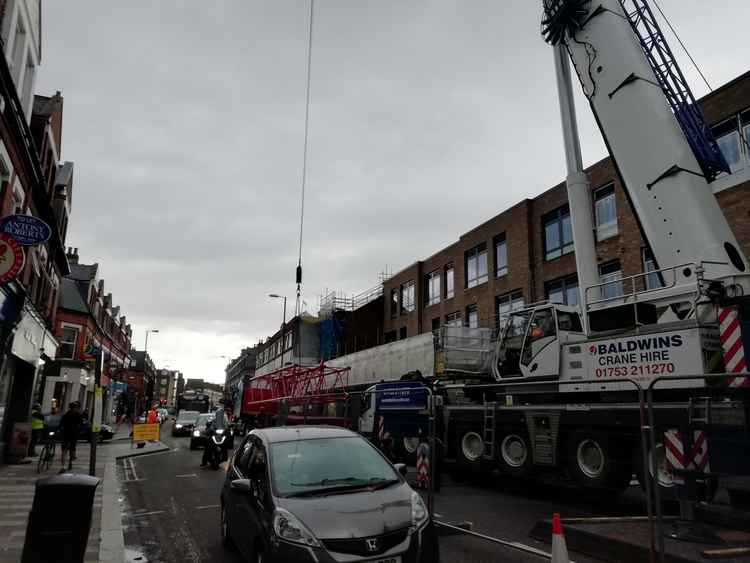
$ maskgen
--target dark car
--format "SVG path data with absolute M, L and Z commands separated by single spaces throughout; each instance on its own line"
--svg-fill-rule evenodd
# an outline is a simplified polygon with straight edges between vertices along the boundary
M 56 415 L 46 415 L 45 417 L 44 428 L 46 432 L 55 432 L 59 429 L 60 421 L 63 415 L 58 414 Z M 89 441 L 91 434 L 91 427 L 89 419 L 84 419 L 79 431 L 79 440 Z M 98 439 L 101 441 L 112 439 L 114 432 L 111 426 L 105 424 L 101 424 Z
M 207 425 L 210 421 L 214 423 L 214 429 L 219 428 L 223 428 L 223 426 L 217 424 L 215 413 L 202 413 L 196 420 L 193 430 L 191 434 L 190 445 L 191 450 L 196 449 L 205 445 L 208 439 L 207 429 Z
M 178 413 L 175 423 L 172 428 L 172 436 L 176 437 L 179 436 L 192 435 L 195 424 L 200 414 L 198 411 L 189 411 L 183 410 Z
M 232 458 L 221 494 L 221 527 L 224 545 L 236 547 L 246 559 L 256 562 L 308 562 L 433 563 L 439 561 L 439 549 L 434 525 L 421 498 L 406 482 L 401 474 L 405 466 L 394 466 L 369 442 L 354 432 L 338 427 L 296 426 L 292 427 L 255 429 L 243 441 Z

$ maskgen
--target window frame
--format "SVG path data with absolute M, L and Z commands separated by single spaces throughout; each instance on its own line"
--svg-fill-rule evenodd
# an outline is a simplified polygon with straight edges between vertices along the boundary
M 466 309 L 465 320 L 466 318 L 466 326 L 469 328 L 479 328 L 479 320 L 478 307 L 476 303 L 474 303 L 467 306 Z M 474 326 L 472 326 L 472 316 L 475 322 Z
M 598 268 L 601 284 L 608 284 L 606 285 L 601 285 L 600 290 L 601 298 L 605 300 L 614 299 L 624 296 L 624 286 L 622 282 L 622 267 L 619 260 L 613 260 L 599 265 Z M 608 293 L 610 287 L 618 287 L 614 284 L 619 280 L 619 293 L 611 295 L 606 294 Z M 603 270 L 616 265 L 618 270 L 612 272 L 604 273 Z M 619 277 L 605 281 L 605 277 L 617 273 Z
M 445 285 L 445 300 L 452 299 L 455 295 L 455 266 L 453 262 L 451 262 L 444 267 Z M 450 280 L 450 283 L 447 282 Z
M 547 281 L 544 285 L 546 300 L 552 303 L 574 306 L 580 305 L 581 301 L 581 288 L 576 274 L 573 274 Z M 559 284 L 563 298 L 563 302 L 553 301 L 550 298 L 550 288 Z M 578 294 L 578 301 L 575 303 L 570 303 L 568 297 L 573 284 L 574 284 Z
M 644 286 L 647 291 L 660 289 L 666 286 L 665 285 L 663 275 L 657 271 L 659 269 L 654 257 L 648 247 L 643 247 L 641 251 L 644 279 Z M 658 285 L 652 285 L 651 280 L 654 275 L 659 283 Z M 653 264 L 653 268 L 649 269 L 648 264 L 649 262 Z
M 494 262 L 495 277 L 498 278 L 508 275 L 509 267 L 508 247 L 506 233 L 504 232 L 493 238 Z M 504 248 L 505 265 L 501 267 L 498 255 L 500 247 Z
M 399 307 L 399 294 L 400 288 L 397 287 L 390 290 L 390 310 L 391 318 L 395 318 L 398 316 L 400 308 Z
M 62 359 L 75 359 L 76 356 L 78 339 L 81 333 L 81 327 L 77 325 L 67 324 L 63 324 L 61 327 L 60 340 L 59 338 L 60 346 L 60 353 L 59 357 Z M 68 340 L 64 340 L 65 330 L 75 331 L 75 335 L 72 342 Z M 64 356 L 62 352 L 66 344 L 71 344 L 72 352 L 70 356 Z
M 400 311 L 400 315 L 406 315 L 415 311 L 416 307 L 416 289 L 414 280 L 410 280 L 400 285 L 400 298 L 401 302 Z M 407 297 L 411 298 L 405 299 L 405 291 Z M 411 292 L 410 296 L 407 293 Z
M 618 233 L 618 223 L 616 193 L 614 180 L 594 190 L 593 196 L 594 214 L 597 241 L 602 241 L 617 235 Z M 600 223 L 599 205 L 597 203 L 611 197 L 613 202 L 614 219 L 606 223 Z
M 465 288 L 470 289 L 479 286 L 489 281 L 487 257 L 487 245 L 485 241 L 475 246 L 464 252 L 464 266 L 465 264 L 464 274 Z M 472 260 L 476 260 L 476 277 L 469 279 L 469 265 Z M 484 258 L 484 274 L 480 273 L 480 259 L 483 254 Z
M 440 303 L 442 295 L 442 275 L 439 269 L 438 270 L 434 270 L 425 276 L 425 308 Z M 436 293 L 433 293 L 433 284 L 437 281 L 437 289 Z
M 522 309 L 526 306 L 523 291 L 522 289 L 517 289 L 495 296 L 494 312 L 496 329 L 500 327 L 500 319 L 515 311 Z M 507 313 L 500 314 L 500 305 L 506 301 L 509 306 Z
M 570 242 L 565 243 L 564 238 L 565 229 L 563 227 L 566 215 L 571 222 L 569 205 L 565 204 L 557 208 L 542 216 L 542 237 L 544 256 L 544 261 L 551 261 L 559 258 L 567 254 L 574 252 L 574 242 L 572 232 L 572 222 L 571 225 L 571 233 Z M 559 240 L 559 246 L 552 249 L 548 248 L 547 235 L 547 226 L 553 223 L 557 224 L 557 232 Z
M 462 326 L 463 320 L 461 311 L 455 311 L 446 315 L 445 314 L 445 319 L 444 326 L 451 327 L 459 326 L 458 327 Z

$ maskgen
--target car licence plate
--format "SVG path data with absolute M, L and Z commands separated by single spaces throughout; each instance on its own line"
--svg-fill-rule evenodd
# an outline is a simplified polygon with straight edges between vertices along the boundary
M 370 563 L 401 563 L 401 560 L 402 562 L 401 556 L 394 556 L 390 557 L 380 559 L 372 560 L 371 561 Z

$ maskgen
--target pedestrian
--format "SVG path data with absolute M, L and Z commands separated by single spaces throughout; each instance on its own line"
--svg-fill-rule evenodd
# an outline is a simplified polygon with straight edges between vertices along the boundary
M 41 404 L 35 403 L 32 408 L 31 417 L 31 424 L 32 432 L 29 450 L 29 454 L 32 458 L 37 456 L 36 447 L 42 436 L 44 428 L 44 416 L 41 411 Z
M 148 412 L 147 419 L 147 423 L 149 424 L 153 424 L 158 422 L 158 414 L 155 408 L 152 407 Z
M 83 423 L 83 418 L 80 412 L 80 403 L 75 401 L 70 403 L 68 411 L 62 416 L 59 428 L 62 440 L 61 455 L 61 473 L 65 472 L 65 462 L 66 452 L 68 455 L 68 470 L 72 470 L 72 463 L 76 458 L 76 447 L 81 427 Z

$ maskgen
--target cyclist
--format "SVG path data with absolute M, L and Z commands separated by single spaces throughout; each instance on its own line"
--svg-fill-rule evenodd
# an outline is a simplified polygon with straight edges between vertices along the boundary
M 68 470 L 72 470 L 72 463 L 76 456 L 76 446 L 80 431 L 81 426 L 83 422 L 83 418 L 80 412 L 80 404 L 76 401 L 70 403 L 68 411 L 62 416 L 59 427 L 62 440 L 61 457 L 62 467 L 60 471 L 61 473 L 65 471 L 65 458 L 67 452 L 68 454 Z
M 44 430 L 44 417 L 41 411 L 41 404 L 36 403 L 32 406 L 31 417 L 31 430 L 32 428 L 31 439 L 29 449 L 29 456 L 33 457 L 37 457 L 36 447 L 39 442 Z

